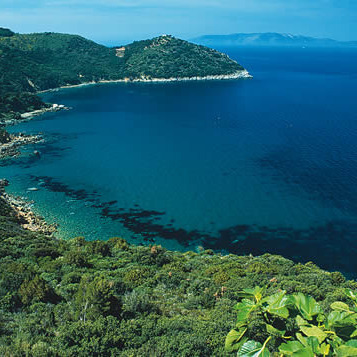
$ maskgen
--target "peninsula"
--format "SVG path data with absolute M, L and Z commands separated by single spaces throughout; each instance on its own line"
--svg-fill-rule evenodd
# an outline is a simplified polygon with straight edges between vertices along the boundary
M 49 33 L 17 34 L 8 29 L 0 29 L 0 70 L 2 74 L 0 81 L 0 112 L 2 116 L 7 115 L 19 117 L 20 113 L 34 111 L 43 108 L 44 104 L 35 94 L 41 91 L 64 87 L 103 82 L 136 81 L 159 81 L 192 80 L 212 80 L 246 78 L 252 77 L 243 67 L 226 55 L 215 50 L 181 40 L 169 35 L 164 35 L 149 40 L 137 41 L 128 45 L 109 48 L 76 35 Z

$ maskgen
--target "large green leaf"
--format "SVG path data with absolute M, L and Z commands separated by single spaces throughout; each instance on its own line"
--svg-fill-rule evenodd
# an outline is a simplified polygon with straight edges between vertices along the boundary
M 265 348 L 266 344 L 269 339 L 268 337 L 268 339 L 263 345 L 259 342 L 253 341 L 251 340 L 244 343 L 240 348 L 237 354 L 237 357 L 270 357 L 270 352 Z
M 286 331 L 284 330 L 280 330 L 269 324 L 266 324 L 266 328 L 267 332 L 271 335 L 280 337 L 284 336 L 284 335 Z
M 336 311 L 331 311 L 327 317 L 326 323 L 326 327 L 330 329 L 336 324 L 344 321 L 344 319 L 350 314 L 346 312 Z
M 300 333 L 296 333 L 296 337 L 300 342 L 302 345 L 306 347 L 307 345 L 308 347 L 308 344 L 307 337 L 304 336 Z
M 298 333 L 297 332 L 296 336 L 300 343 L 305 347 L 310 347 L 314 353 L 319 353 L 319 342 L 317 338 L 318 337 L 312 336 L 308 337 L 304 337 L 302 334 Z
M 356 329 L 357 325 L 357 316 L 354 312 L 342 311 L 344 312 L 338 311 L 331 311 L 327 317 L 326 326 L 329 329 L 334 329 L 337 333 L 342 334 L 341 337 L 350 338 Z
M 339 357 L 346 357 L 357 356 L 357 340 L 351 340 L 349 341 L 343 345 L 342 345 L 336 349 L 336 355 Z
M 297 293 L 299 294 L 295 294 L 290 297 L 290 302 L 292 303 L 305 319 L 310 321 L 314 318 L 313 317 L 323 312 L 320 306 L 315 300 L 315 299 L 309 296 L 305 295 L 301 293 Z
M 307 325 L 305 326 L 311 325 L 299 315 L 297 315 L 296 318 L 297 325 L 300 327 L 300 326 L 304 326 Z
M 314 336 L 311 336 L 307 338 L 307 345 L 311 348 L 315 355 L 319 353 L 319 346 L 320 344 L 318 338 Z
M 256 303 L 260 302 L 263 297 L 266 287 L 261 287 L 257 286 L 253 289 L 249 288 L 241 290 L 243 291 L 238 292 L 238 296 L 241 298 L 254 298 Z
M 249 316 L 251 312 L 255 310 L 257 307 L 257 305 L 251 300 L 247 299 L 243 299 L 242 302 L 236 304 L 234 308 L 237 310 L 237 322 L 238 324 L 245 323 Z
M 289 300 L 286 296 L 286 291 L 282 291 L 267 297 L 262 300 L 263 304 L 263 309 L 267 312 L 273 315 L 275 315 L 286 319 L 287 318 L 289 317 L 289 311 L 287 307 L 289 304 Z
M 327 334 L 321 329 L 316 326 L 312 325 L 308 326 L 300 326 L 300 330 L 307 336 L 310 337 L 310 336 L 315 337 L 318 339 L 319 343 L 321 343 L 327 338 Z
M 319 347 L 319 353 L 324 356 L 328 356 L 330 352 L 330 347 L 331 347 L 330 345 L 326 343 L 322 343 Z
M 332 310 L 341 311 L 341 312 L 344 311 L 350 311 L 349 306 L 346 304 L 342 302 L 338 301 L 335 302 L 330 305 L 330 306 Z
M 357 294 L 356 294 L 351 290 L 347 288 L 345 290 L 346 297 L 347 296 L 353 300 L 355 302 L 357 302 Z
M 293 356 L 308 357 L 312 357 L 315 355 L 314 354 L 310 346 L 305 346 L 298 341 L 289 341 L 289 342 L 281 344 L 279 347 L 279 351 L 285 356 Z
M 225 341 L 225 349 L 229 352 L 237 351 L 239 348 L 245 341 L 243 343 L 243 337 L 245 333 L 248 329 L 243 327 L 239 330 L 232 329 L 228 334 Z
M 357 324 L 357 314 L 353 312 L 347 311 L 333 311 L 328 314 L 327 320 L 326 327 L 333 330 L 341 337 L 345 340 L 355 336 L 354 334 L 356 330 Z

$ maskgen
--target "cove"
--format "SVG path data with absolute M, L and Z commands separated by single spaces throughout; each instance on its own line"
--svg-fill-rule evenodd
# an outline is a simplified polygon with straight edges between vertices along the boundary
M 253 80 L 162 83 L 122 83 L 74 88 L 43 94 L 44 100 L 72 107 L 72 111 L 49 114 L 11 128 L 13 132 L 44 133 L 47 142 L 35 146 L 41 153 L 40 160 L 31 154 L 35 147 L 25 147 L 22 158 L 2 162 L 1 173 L 12 182 L 8 191 L 35 200 L 34 209 L 50 221 L 59 223 L 58 235 L 64 238 L 84 236 L 89 240 L 120 236 L 135 244 L 157 243 L 171 249 L 186 250 L 201 246 L 228 253 L 247 254 L 275 253 L 302 262 L 312 260 L 324 268 L 355 275 L 357 271 L 355 259 L 357 251 L 357 125 L 355 95 L 357 91 L 357 52 L 351 49 L 229 49 L 223 49 L 253 74 Z M 39 191 L 27 191 L 31 187 L 38 187 Z

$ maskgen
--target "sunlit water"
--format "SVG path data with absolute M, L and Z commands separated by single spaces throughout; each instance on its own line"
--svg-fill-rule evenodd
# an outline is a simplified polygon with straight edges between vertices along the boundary
M 200 246 L 226 252 L 249 254 L 277 253 L 301 262 L 312 260 L 327 269 L 337 269 L 353 275 L 357 273 L 357 120 L 356 112 L 357 74 L 357 52 L 352 50 L 226 49 L 229 54 L 245 66 L 254 76 L 253 80 L 206 82 L 187 82 L 164 84 L 109 84 L 62 90 L 44 95 L 44 100 L 73 107 L 71 111 L 47 115 L 10 129 L 15 132 L 44 133 L 47 143 L 35 146 L 42 154 L 39 160 L 32 153 L 35 147 L 25 148 L 23 158 L 2 162 L 1 175 L 12 181 L 8 191 L 35 200 L 35 210 L 49 220 L 59 222 L 59 235 L 65 238 L 82 235 L 89 239 L 107 239 L 113 236 L 121 236 L 136 244 L 156 242 L 172 249 L 195 249 Z M 26 191 L 32 187 L 38 187 L 39 191 Z

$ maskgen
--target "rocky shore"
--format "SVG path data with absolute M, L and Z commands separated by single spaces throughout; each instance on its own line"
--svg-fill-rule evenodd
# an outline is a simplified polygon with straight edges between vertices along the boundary
M 40 93 L 55 91 L 60 90 L 58 89 L 75 88 L 85 86 L 98 84 L 117 83 L 163 83 L 170 82 L 191 81 L 222 80 L 250 79 L 254 77 L 246 70 L 242 70 L 231 74 L 221 75 L 213 75 L 201 77 L 200 76 L 188 77 L 181 77 L 159 78 L 150 78 L 144 76 L 140 78 L 128 78 L 113 80 L 101 80 L 97 81 L 85 82 L 80 84 L 72 85 L 66 85 L 59 88 L 50 89 L 39 92 Z
M 5 179 L 0 179 L 0 195 L 1 205 L 6 207 L 8 212 L 10 216 L 14 217 L 23 228 L 31 231 L 40 233 L 44 234 L 48 236 L 52 236 L 56 230 L 56 225 L 46 223 L 44 219 L 33 212 L 31 208 L 34 201 L 26 201 L 20 197 L 16 197 L 5 192 L 5 187 L 9 185 L 9 182 Z
M 131 80 L 131 82 L 166 82 L 185 81 L 189 81 L 222 80 L 228 80 L 243 79 L 247 79 L 254 78 L 249 73 L 247 70 L 242 70 L 231 74 L 221 75 L 212 75 L 201 77 L 197 76 L 193 77 L 181 77 L 175 78 L 177 77 L 165 78 L 144 78 L 146 77 Z M 105 80 L 100 82 L 105 83 Z
M 6 126 L 10 126 L 18 124 L 18 123 L 28 121 L 32 119 L 37 116 L 50 112 L 57 112 L 63 110 L 68 110 L 72 109 L 63 105 L 55 104 L 51 104 L 50 106 L 42 108 L 38 110 L 33 111 L 20 114 L 9 115 L 4 117 L 0 118 L 0 125 Z
M 17 135 L 9 134 L 10 139 L 11 140 L 5 143 L 0 143 L 0 159 L 3 159 L 11 157 L 16 157 L 20 155 L 20 151 L 19 149 L 20 147 L 25 145 L 37 143 L 43 141 L 43 139 L 42 135 L 29 135 L 21 134 L 21 133 Z

